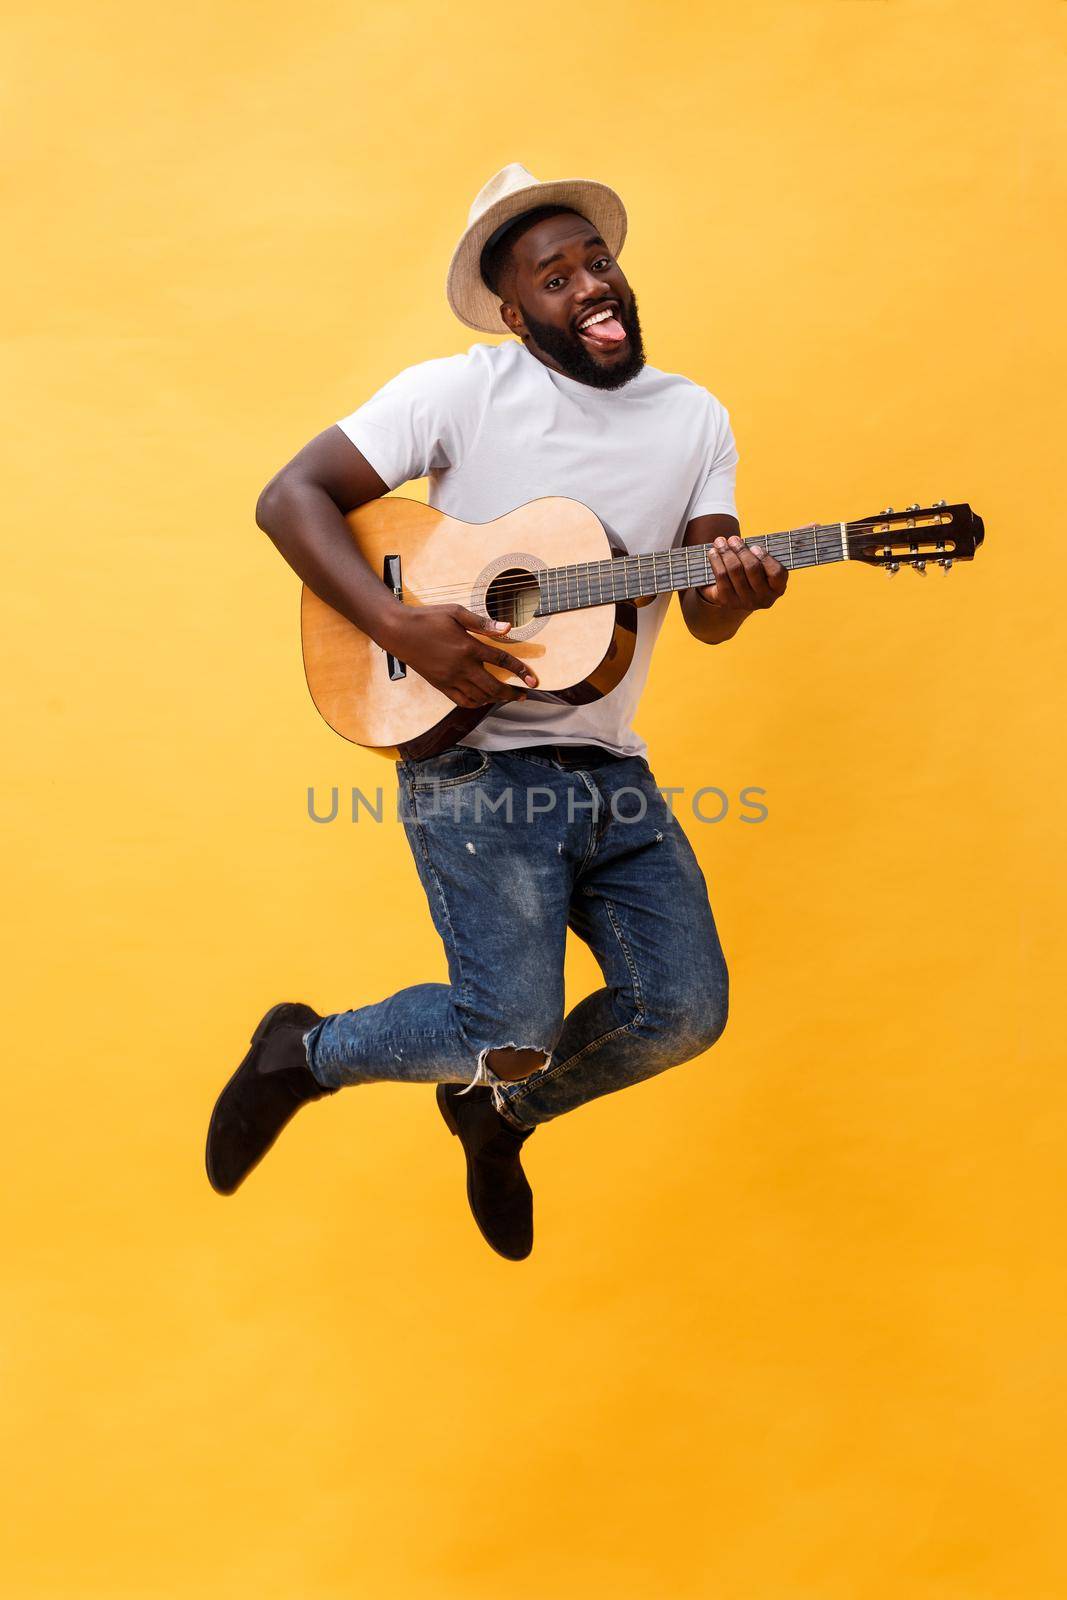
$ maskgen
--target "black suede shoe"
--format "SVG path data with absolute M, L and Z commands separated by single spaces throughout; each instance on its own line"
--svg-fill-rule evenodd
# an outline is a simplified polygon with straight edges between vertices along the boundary
M 494 1108 L 491 1089 L 479 1085 L 466 1093 L 459 1084 L 439 1083 L 436 1093 L 438 1105 L 447 1127 L 461 1140 L 467 1160 L 467 1194 L 473 1215 L 486 1241 L 495 1251 L 510 1260 L 521 1260 L 530 1254 L 533 1243 L 532 1193 L 520 1163 L 520 1149 L 532 1130 L 522 1131 L 512 1126 Z
M 273 1144 L 281 1131 L 303 1103 L 337 1092 L 319 1085 L 308 1065 L 302 1035 L 322 1018 L 311 1007 L 298 1003 L 282 1003 L 273 1007 L 261 1020 L 252 1037 L 250 1050 L 219 1096 L 210 1119 L 206 1150 L 207 1175 L 212 1186 L 219 1194 L 232 1194 Z

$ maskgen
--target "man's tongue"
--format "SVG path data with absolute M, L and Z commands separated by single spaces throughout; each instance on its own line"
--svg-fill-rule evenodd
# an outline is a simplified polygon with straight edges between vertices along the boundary
M 625 330 L 615 315 L 595 323 L 590 327 L 580 330 L 582 337 L 597 346 L 608 348 L 618 344 L 626 338 Z

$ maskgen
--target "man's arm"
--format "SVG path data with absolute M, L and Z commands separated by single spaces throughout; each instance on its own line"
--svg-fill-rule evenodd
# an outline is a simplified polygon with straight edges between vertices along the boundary
M 325 602 L 462 706 L 474 706 L 517 698 L 522 692 L 485 671 L 485 662 L 504 668 L 535 687 L 537 676 L 520 660 L 471 636 L 472 632 L 505 634 L 510 624 L 487 622 L 459 605 L 404 606 L 359 552 L 345 517 L 360 505 L 387 494 L 388 486 L 341 429 L 334 425 L 314 438 L 272 478 L 259 496 L 255 519 L 299 577 Z
M 679 591 L 682 613 L 689 631 L 704 643 L 715 644 L 731 639 L 753 610 L 769 608 L 785 590 L 788 577 L 787 570 L 759 546 L 747 547 L 740 539 L 738 519 L 726 514 L 708 514 L 696 518 L 687 525 L 683 545 L 713 544 L 711 562 L 714 584 Z
M 387 485 L 336 425 L 311 440 L 267 484 L 256 503 L 256 521 L 300 578 L 323 600 L 373 638 L 388 634 L 402 607 L 361 555 L 345 519 L 346 513 L 389 492 Z

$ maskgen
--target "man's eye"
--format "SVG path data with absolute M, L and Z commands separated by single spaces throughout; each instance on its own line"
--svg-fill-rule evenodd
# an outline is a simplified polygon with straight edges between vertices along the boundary
M 602 268 L 606 268 L 610 266 L 613 258 L 606 256 L 596 259 L 592 265 L 592 269 Z M 544 283 L 545 290 L 551 290 L 554 284 L 562 284 L 564 280 L 560 277 L 556 276 Z

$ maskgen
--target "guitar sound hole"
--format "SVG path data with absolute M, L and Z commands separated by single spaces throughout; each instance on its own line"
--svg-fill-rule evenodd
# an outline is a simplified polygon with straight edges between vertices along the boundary
M 493 619 L 510 622 L 516 628 L 524 626 L 533 620 L 540 598 L 540 592 L 536 576 L 529 571 L 518 568 L 511 568 L 498 573 L 489 584 L 485 602 L 487 614 Z

